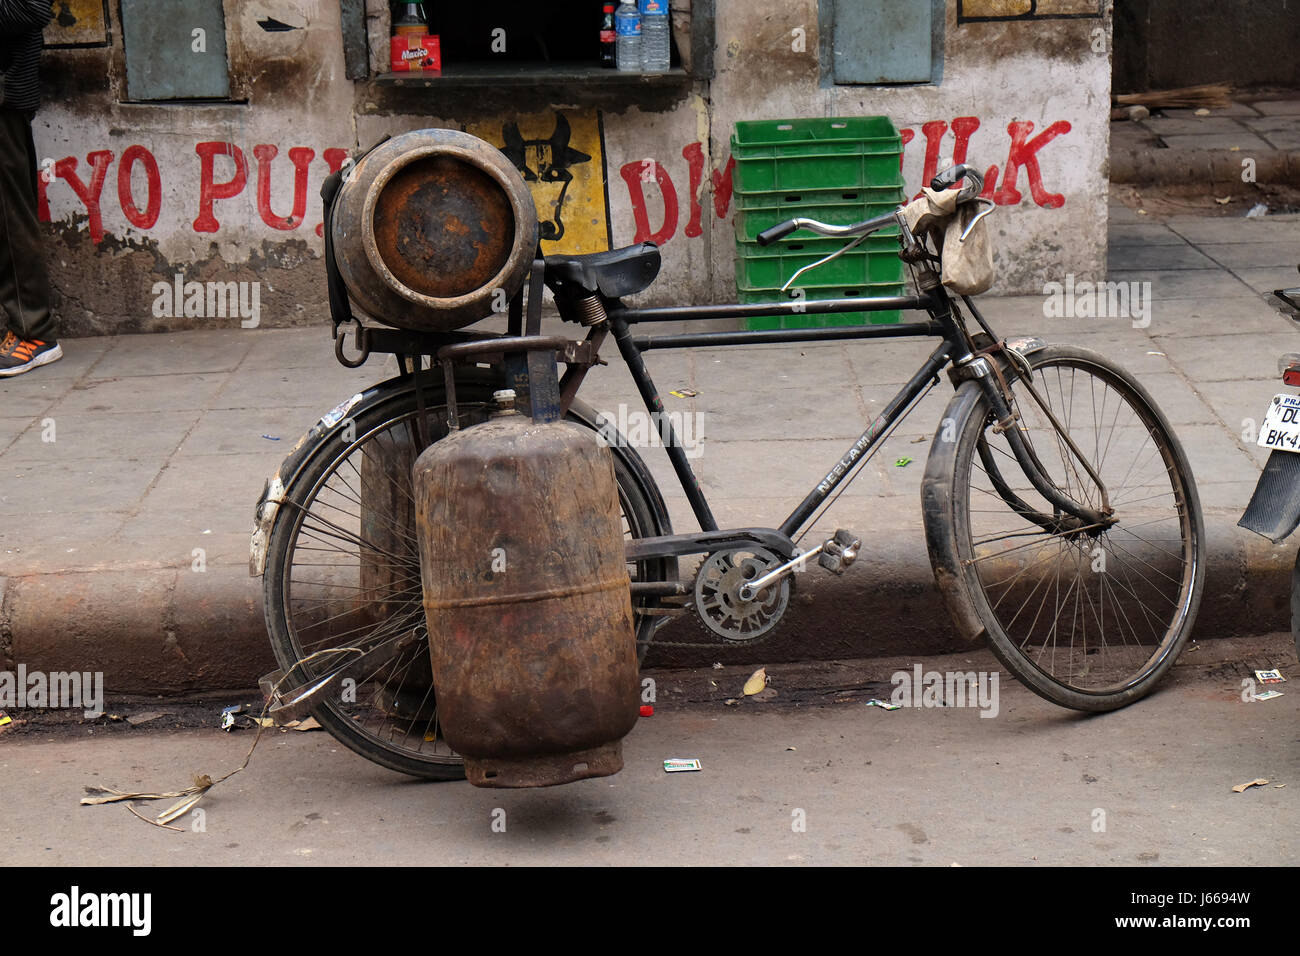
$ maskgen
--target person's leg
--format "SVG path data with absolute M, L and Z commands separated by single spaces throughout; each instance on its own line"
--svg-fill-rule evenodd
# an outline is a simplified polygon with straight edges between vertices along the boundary
M 22 339 L 52 342 L 56 334 L 50 306 L 50 283 L 44 258 L 37 215 L 37 164 L 29 113 L 0 108 L 0 307 L 4 311 L 8 328 Z

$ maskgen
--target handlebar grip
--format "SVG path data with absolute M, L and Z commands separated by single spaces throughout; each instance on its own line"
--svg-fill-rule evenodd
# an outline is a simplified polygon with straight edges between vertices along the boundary
M 953 165 L 939 173 L 930 181 L 930 189 L 937 191 L 941 191 L 954 185 L 966 176 L 973 173 L 978 174 L 974 168 L 968 164 Z
M 766 246 L 783 238 L 799 228 L 795 219 L 782 222 L 759 233 L 755 239 L 760 246 Z

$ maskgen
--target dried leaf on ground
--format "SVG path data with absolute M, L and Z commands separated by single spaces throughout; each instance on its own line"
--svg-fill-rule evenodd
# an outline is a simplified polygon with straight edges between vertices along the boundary
M 187 796 L 195 792 L 196 788 L 191 787 L 184 790 L 165 792 L 126 792 L 107 787 L 85 786 L 84 790 L 87 795 L 80 800 L 80 805 L 99 805 L 127 800 L 148 800 L 174 798 Z
M 137 726 L 167 715 L 167 712 L 159 711 L 149 711 L 126 716 L 126 721 L 133 726 Z

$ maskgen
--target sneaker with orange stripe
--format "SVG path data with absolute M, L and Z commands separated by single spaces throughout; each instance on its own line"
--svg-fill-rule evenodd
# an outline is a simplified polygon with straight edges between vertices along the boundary
M 29 371 L 34 368 L 54 362 L 63 357 L 61 346 L 56 342 L 23 339 L 11 331 L 6 331 L 4 338 L 0 342 L 0 377 L 14 376 Z

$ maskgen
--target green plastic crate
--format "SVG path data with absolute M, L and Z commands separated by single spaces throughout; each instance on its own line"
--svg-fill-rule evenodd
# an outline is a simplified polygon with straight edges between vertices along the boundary
M 736 164 L 734 176 L 737 191 L 744 193 L 813 189 L 836 189 L 901 185 L 901 138 L 887 116 L 737 122 L 731 145 Z
M 738 243 L 735 272 L 738 290 L 747 291 L 779 289 L 799 270 L 816 262 L 844 247 L 845 240 L 820 238 L 803 240 L 791 238 L 766 247 L 744 242 Z M 803 288 L 810 284 L 820 287 L 889 283 L 897 284 L 903 282 L 903 262 L 898 258 L 899 245 L 896 237 L 872 235 L 850 250 L 806 273 L 796 283 Z
M 876 139 L 901 139 L 898 131 L 886 115 L 867 116 L 740 121 L 735 124 L 733 143 L 744 149 L 773 145 L 786 145 L 825 141 L 837 142 Z
M 817 206 L 840 206 L 847 205 L 861 208 L 868 205 L 890 204 L 895 205 L 902 203 L 905 198 L 902 185 L 818 189 L 736 192 L 732 200 L 737 210 L 795 208 L 807 208 Z
M 747 160 L 738 160 L 735 170 L 735 180 L 745 191 L 814 188 L 830 183 L 838 183 L 848 186 L 868 186 L 886 183 L 899 172 L 899 152 L 875 154 L 864 152 L 852 155 L 832 154 L 814 154 L 780 160 L 775 158 Z
M 809 311 L 785 316 L 757 317 L 746 319 L 746 326 L 749 330 L 814 328 L 899 323 L 901 316 L 899 310 L 829 314 L 813 314 L 814 301 L 853 297 L 901 296 L 905 294 L 903 283 L 883 283 L 876 285 L 862 285 L 847 287 L 824 287 L 802 286 L 805 293 L 804 301 Z M 739 291 L 740 302 L 746 304 L 793 301 L 796 297 L 778 290 Z

